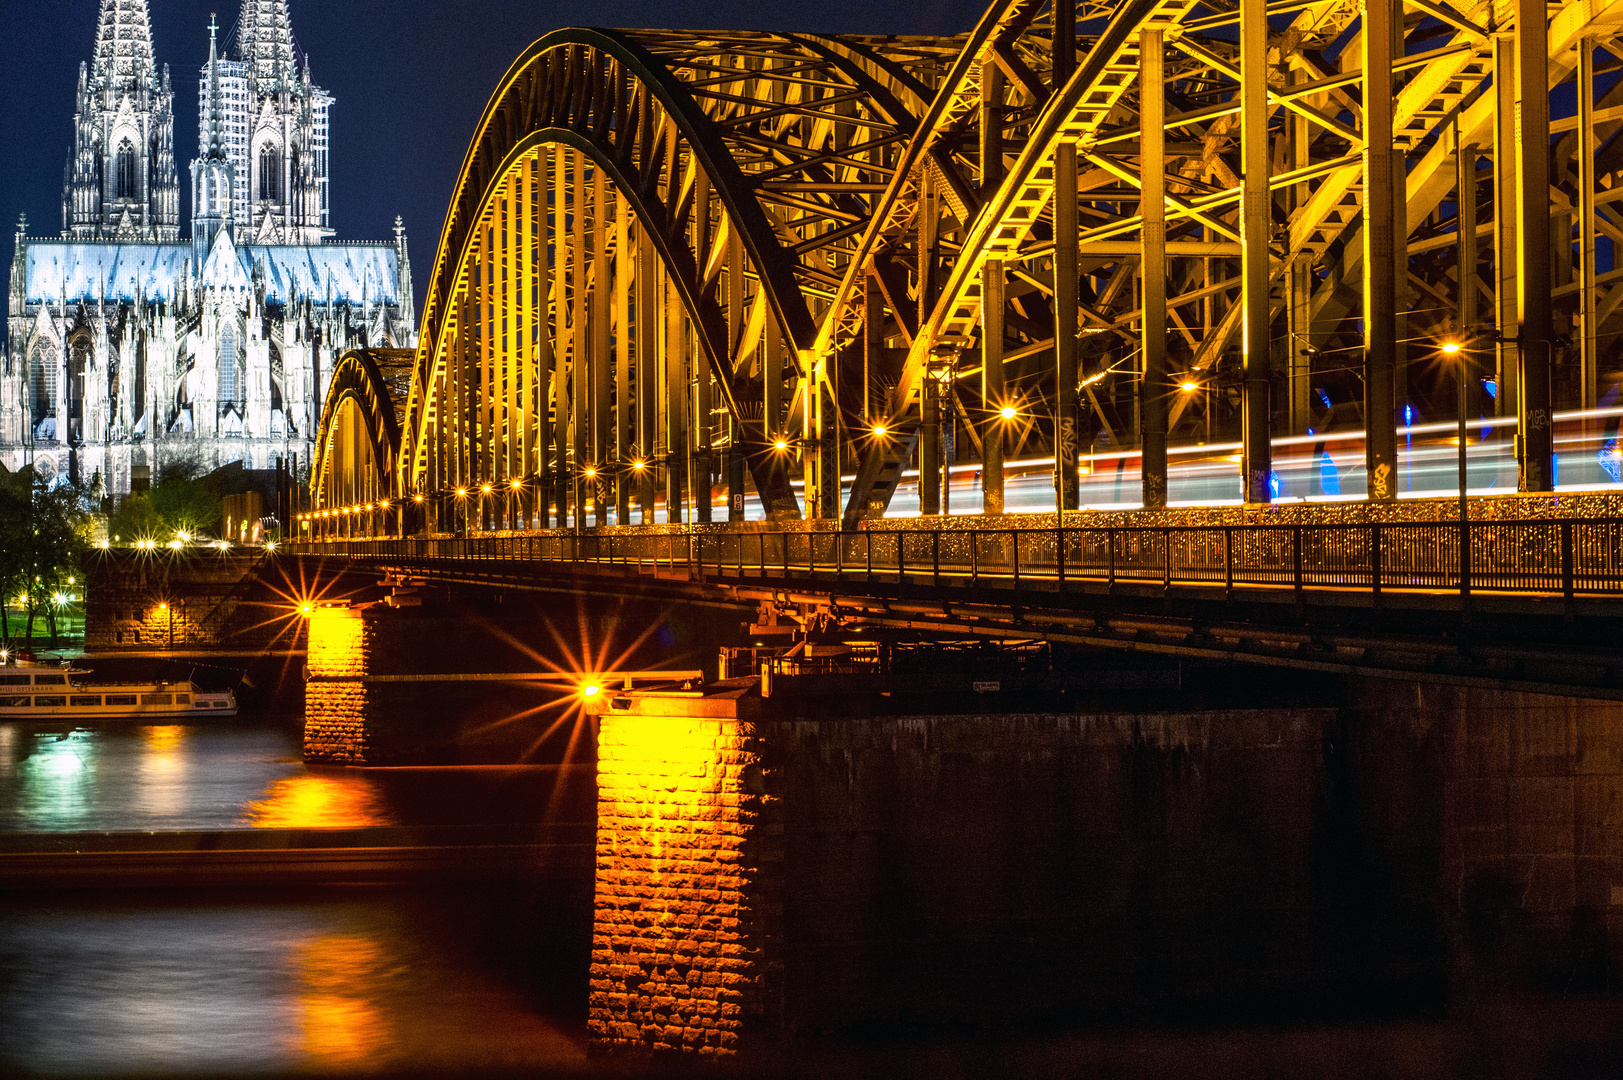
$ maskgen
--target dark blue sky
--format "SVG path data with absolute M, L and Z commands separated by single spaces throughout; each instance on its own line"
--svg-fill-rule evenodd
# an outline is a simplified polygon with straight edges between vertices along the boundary
M 411 245 L 418 297 L 423 294 L 452 184 L 480 113 L 500 76 L 525 45 L 552 29 L 573 25 L 765 29 L 869 33 L 952 33 L 970 28 L 984 7 L 978 0 L 707 0 L 703 3 L 626 0 L 568 4 L 545 0 L 292 0 L 294 34 L 309 57 L 314 79 L 333 93 L 332 219 L 340 239 L 389 239 L 395 214 L 403 215 Z M 91 55 L 100 0 L 0 0 L 0 248 L 9 267 L 15 222 L 26 211 L 32 235 L 56 235 L 61 229 L 61 180 L 71 146 L 75 83 L 79 64 Z M 218 10 L 222 31 L 235 24 L 238 0 L 149 0 L 158 64 L 169 64 L 175 91 L 177 164 L 182 190 L 183 233 L 189 221 L 189 164 L 196 152 L 198 71 L 207 54 L 209 12 Z

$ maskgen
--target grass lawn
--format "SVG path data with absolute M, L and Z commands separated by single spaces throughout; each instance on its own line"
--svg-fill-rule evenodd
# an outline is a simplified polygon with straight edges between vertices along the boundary
M 31 645 L 34 649 L 82 646 L 84 638 L 84 614 L 82 605 L 72 604 L 60 609 L 56 616 L 58 634 L 53 645 L 47 621 L 36 612 L 32 637 L 25 639 L 24 634 L 27 628 L 27 615 L 24 609 L 11 605 L 6 605 L 5 614 L 9 643 L 14 646 Z

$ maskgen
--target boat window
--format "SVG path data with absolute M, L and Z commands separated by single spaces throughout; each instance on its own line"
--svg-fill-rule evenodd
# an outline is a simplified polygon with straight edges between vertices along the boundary
M 175 695 L 175 704 L 187 704 L 190 702 L 190 698 L 189 694 L 181 693 Z
M 15 686 L 25 686 L 30 684 L 30 676 L 27 674 L 4 674 L 0 676 L 0 685 Z
M 132 706 L 137 703 L 137 699 L 136 695 L 111 695 L 106 695 L 105 703 L 110 706 Z
M 34 685 L 48 685 L 57 686 L 66 684 L 66 676 L 59 674 L 39 674 L 34 676 Z
M 34 703 L 35 707 L 65 707 L 68 699 L 64 696 L 34 696 Z
M 173 695 L 166 693 L 142 694 L 140 704 L 145 705 L 167 705 L 172 704 L 172 699 Z
M 30 704 L 30 698 L 27 696 L 0 696 L 0 707 L 11 708 L 27 708 Z
M 205 709 L 213 706 L 214 702 L 199 699 L 193 702 L 195 708 Z
M 72 697 L 71 702 L 72 706 L 100 706 L 102 702 L 101 695 L 77 695 Z

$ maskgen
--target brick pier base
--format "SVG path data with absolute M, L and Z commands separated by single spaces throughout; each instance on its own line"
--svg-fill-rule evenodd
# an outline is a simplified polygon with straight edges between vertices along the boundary
M 778 896 L 776 799 L 766 794 L 754 724 L 733 719 L 607 713 L 600 717 L 596 892 L 589 1020 L 592 1052 L 733 1054 L 754 1031 L 772 1032 L 781 1022 L 781 900 Z

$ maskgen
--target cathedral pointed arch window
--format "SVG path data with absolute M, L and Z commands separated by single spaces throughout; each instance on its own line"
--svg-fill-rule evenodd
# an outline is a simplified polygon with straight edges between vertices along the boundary
M 33 418 L 36 422 L 55 415 L 58 374 L 54 348 L 48 343 L 39 343 L 33 349 L 30 363 L 33 404 Z
M 135 199 L 139 197 L 137 178 L 137 156 L 133 145 L 126 139 L 120 143 L 116 156 L 115 172 L 116 186 L 116 199 Z
M 242 398 L 243 380 L 240 339 L 234 323 L 228 320 L 222 328 L 220 335 L 218 359 L 218 401 L 222 410 L 228 406 L 234 407 L 240 414 Z
M 279 197 L 280 162 L 276 147 L 267 144 L 261 149 L 259 157 L 259 187 L 258 198 L 262 201 L 276 201 Z

